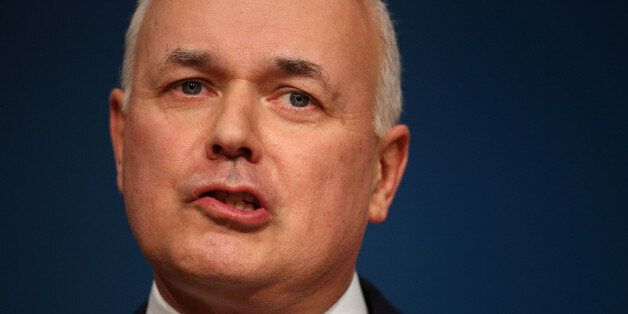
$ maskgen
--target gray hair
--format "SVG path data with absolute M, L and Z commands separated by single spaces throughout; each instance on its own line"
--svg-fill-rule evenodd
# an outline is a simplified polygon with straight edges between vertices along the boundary
M 385 2 L 381 0 L 371 0 L 376 24 L 379 29 L 380 49 L 380 66 L 377 91 L 373 108 L 375 117 L 374 126 L 376 134 L 381 137 L 389 129 L 396 124 L 400 116 L 402 108 L 401 73 L 401 62 L 393 23 Z M 121 75 L 121 84 L 125 92 L 125 100 L 123 106 L 123 111 L 127 109 L 132 86 L 135 62 L 135 49 L 137 38 L 143 18 L 151 0 L 138 0 L 137 5 L 125 37 L 125 49 Z

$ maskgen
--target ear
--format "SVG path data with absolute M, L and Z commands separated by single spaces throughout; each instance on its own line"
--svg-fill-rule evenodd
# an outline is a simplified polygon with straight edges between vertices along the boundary
M 112 144 L 115 161 L 117 183 L 119 191 L 123 192 L 123 174 L 122 170 L 124 138 L 125 115 L 122 109 L 125 101 L 125 93 L 121 88 L 116 88 L 111 91 L 109 99 L 110 117 L 109 121 L 110 129 L 110 133 Z
M 388 211 L 405 170 L 408 158 L 410 134 L 408 127 L 404 125 L 396 125 L 387 132 L 380 140 L 379 148 L 380 146 L 379 157 L 371 200 L 369 206 L 369 221 L 372 223 L 381 223 L 387 218 Z

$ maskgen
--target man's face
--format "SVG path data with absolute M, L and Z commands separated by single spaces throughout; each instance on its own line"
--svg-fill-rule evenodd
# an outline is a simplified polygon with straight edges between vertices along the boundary
M 112 127 L 120 188 L 123 193 L 129 221 L 140 247 L 158 275 L 200 282 L 212 281 L 216 286 L 244 282 L 252 287 L 274 283 L 321 282 L 332 277 L 330 272 L 351 272 L 369 216 L 373 193 L 381 173 L 381 146 L 373 128 L 373 103 L 377 85 L 378 53 L 375 30 L 364 5 L 351 1 L 212 1 L 187 0 L 183 1 L 154 1 L 147 12 L 137 42 L 133 89 L 126 114 L 113 110 Z

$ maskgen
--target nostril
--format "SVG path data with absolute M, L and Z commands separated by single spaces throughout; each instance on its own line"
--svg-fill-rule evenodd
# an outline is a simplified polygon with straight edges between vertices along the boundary
M 213 144 L 211 148 L 212 152 L 212 155 L 216 157 L 223 156 L 229 159 L 234 159 L 242 157 L 246 159 L 250 159 L 252 157 L 253 153 L 251 149 L 247 147 L 241 147 L 234 151 L 225 148 L 219 144 Z
M 212 147 L 212 151 L 214 155 L 218 155 L 222 151 L 222 147 L 218 144 L 214 144 Z
M 246 147 L 241 147 L 239 150 L 242 157 L 243 155 L 246 159 L 250 159 L 252 157 L 252 153 L 251 149 L 250 149 Z

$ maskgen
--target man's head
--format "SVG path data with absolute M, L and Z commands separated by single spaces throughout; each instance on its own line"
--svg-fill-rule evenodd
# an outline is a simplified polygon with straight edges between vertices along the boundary
M 157 0 L 140 4 L 128 32 L 123 73 L 123 90 L 115 89 L 111 95 L 111 129 L 119 186 L 125 201 L 128 218 L 139 245 L 154 270 L 159 289 L 172 304 L 188 310 L 205 306 L 242 311 L 253 308 L 319 310 L 331 305 L 348 286 L 367 222 L 383 222 L 405 167 L 409 134 L 406 126 L 394 125 L 400 110 L 398 53 L 385 7 L 378 1 L 350 1 L 320 0 L 297 2 L 288 0 L 266 1 L 200 0 L 169 1 Z

